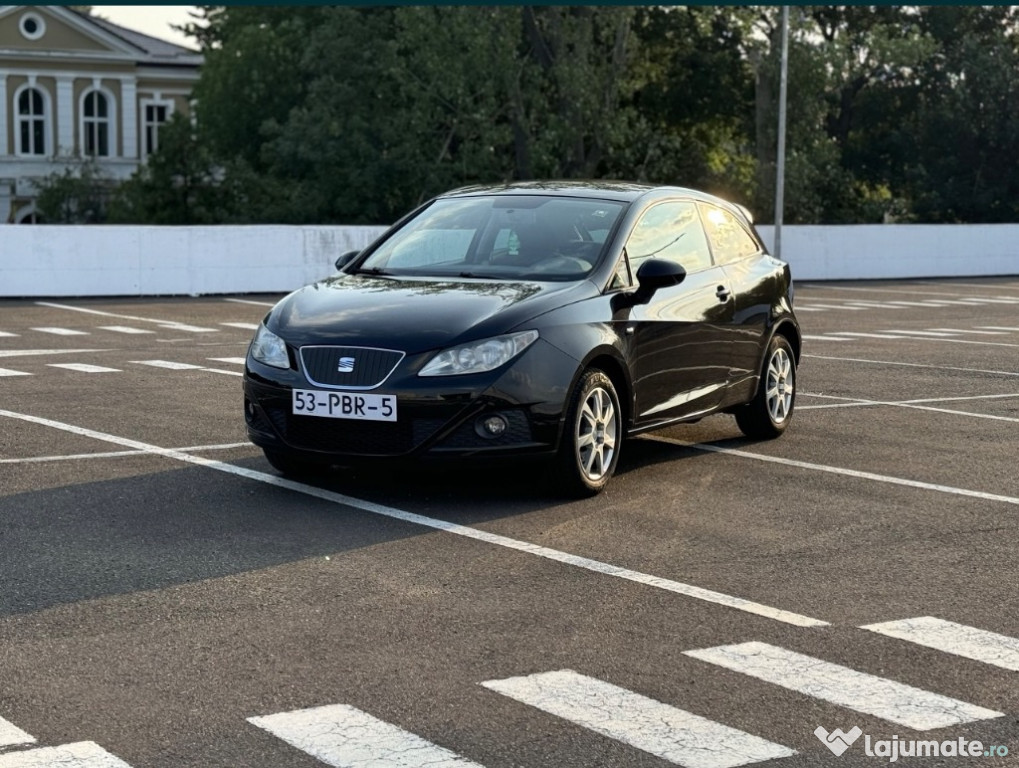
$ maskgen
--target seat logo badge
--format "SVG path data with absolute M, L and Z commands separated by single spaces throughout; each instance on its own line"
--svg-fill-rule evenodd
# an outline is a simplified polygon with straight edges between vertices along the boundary
M 340 357 L 338 363 L 337 372 L 342 373 L 349 373 L 353 372 L 355 364 L 355 357 Z

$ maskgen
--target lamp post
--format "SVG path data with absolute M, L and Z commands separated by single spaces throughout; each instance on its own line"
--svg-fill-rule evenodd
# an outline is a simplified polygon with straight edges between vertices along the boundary
M 781 258 L 781 234 L 783 221 L 785 162 L 787 85 L 788 77 L 788 19 L 789 7 L 783 5 L 781 15 L 781 52 L 777 150 L 774 231 L 774 254 L 777 258 Z

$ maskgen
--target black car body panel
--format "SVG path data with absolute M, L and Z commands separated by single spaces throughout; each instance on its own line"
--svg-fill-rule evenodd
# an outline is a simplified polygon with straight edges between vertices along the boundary
M 570 398 L 585 371 L 596 368 L 607 374 L 618 393 L 626 432 L 634 433 L 743 406 L 754 397 L 772 335 L 782 334 L 798 358 L 801 338 L 792 305 L 792 279 L 788 265 L 769 256 L 742 209 L 697 191 L 622 183 L 535 183 L 461 189 L 433 200 L 399 222 L 332 277 L 296 291 L 279 302 L 265 318 L 263 327 L 286 343 L 288 366 L 263 363 L 249 351 L 244 378 L 247 428 L 251 440 L 266 449 L 324 463 L 342 463 L 364 457 L 553 453 L 559 449 Z M 292 408 L 293 390 L 393 395 L 397 404 L 396 422 L 298 415 Z M 451 375 L 420 375 L 441 351 L 491 339 L 519 339 L 515 334 L 535 331 L 538 339 L 491 370 Z M 569 243 L 544 261 L 522 262 L 533 230 L 568 222 Z M 645 292 L 636 279 L 638 264 L 666 261 L 671 250 L 680 266 L 678 283 Z M 500 435 L 485 434 L 481 420 L 495 413 L 506 425 Z M 344 367 L 358 359 L 363 379 L 344 378 Z M 553 222 L 540 221 L 544 211 L 556 211 Z M 364 371 L 372 359 L 379 372 Z M 677 253 L 689 243 L 691 256 Z

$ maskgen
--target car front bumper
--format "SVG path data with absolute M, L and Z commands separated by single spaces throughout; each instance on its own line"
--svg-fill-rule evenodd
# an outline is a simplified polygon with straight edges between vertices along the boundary
M 397 396 L 397 422 L 326 418 L 291 413 L 293 389 L 322 389 L 309 383 L 301 371 L 271 368 L 248 357 L 244 379 L 244 412 L 249 439 L 260 447 L 282 451 L 314 462 L 329 463 L 384 457 L 397 458 L 546 453 L 556 450 L 562 423 L 564 405 L 577 369 L 577 361 L 540 340 L 506 366 L 490 373 L 443 377 L 419 377 L 415 373 L 431 354 L 405 359 L 384 384 L 370 392 Z M 478 422 L 495 414 L 502 416 L 507 426 L 499 436 L 485 435 Z

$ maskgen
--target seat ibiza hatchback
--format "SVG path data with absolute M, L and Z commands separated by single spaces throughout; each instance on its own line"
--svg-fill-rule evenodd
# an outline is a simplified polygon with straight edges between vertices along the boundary
M 740 429 L 752 438 L 777 438 L 792 420 L 801 336 L 794 312 L 790 268 L 768 254 L 745 209 L 695 190 L 623 183 L 546 182 L 460 189 L 435 198 L 403 218 L 366 249 L 337 259 L 338 274 L 291 293 L 266 314 L 248 350 L 244 380 L 247 432 L 276 469 L 288 475 L 367 459 L 547 456 L 562 487 L 580 495 L 600 492 L 613 473 L 626 437 L 722 411 L 733 414 Z

